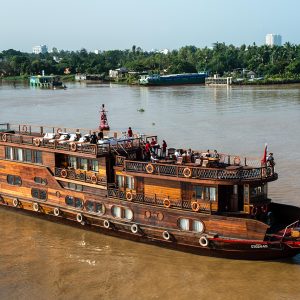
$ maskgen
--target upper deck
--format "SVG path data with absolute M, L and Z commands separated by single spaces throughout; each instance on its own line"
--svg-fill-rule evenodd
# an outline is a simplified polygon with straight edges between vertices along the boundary
M 79 128 L 76 129 L 51 126 L 43 126 L 23 124 L 14 124 L 4 123 L 0 125 L 0 143 L 10 145 L 21 146 L 24 148 L 31 148 L 33 147 L 43 149 L 44 151 L 60 153 L 76 153 L 77 156 L 89 157 L 93 158 L 107 155 L 112 152 L 116 154 L 127 154 L 128 152 L 139 148 L 142 141 L 142 137 L 127 138 L 116 132 L 106 132 L 106 135 L 102 141 L 99 141 L 95 144 L 90 142 L 89 138 L 94 130 L 89 129 Z M 75 137 L 77 131 L 80 131 L 81 138 L 76 140 Z

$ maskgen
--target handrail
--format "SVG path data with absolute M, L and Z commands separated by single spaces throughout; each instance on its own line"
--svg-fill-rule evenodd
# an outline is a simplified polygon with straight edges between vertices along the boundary
M 174 164 L 152 163 L 153 171 L 151 167 L 149 172 L 146 167 L 150 162 L 146 162 L 127 160 L 121 157 L 117 159 L 117 166 L 123 166 L 124 171 L 128 172 L 141 173 L 152 174 L 150 175 L 167 176 L 181 178 L 204 179 L 227 180 L 239 180 L 262 179 L 271 178 L 275 175 L 274 171 L 274 167 L 269 166 L 261 167 L 251 167 L 244 168 L 242 167 L 235 170 L 228 170 L 225 168 L 216 167 L 218 168 L 210 168 L 202 166 L 178 165 Z M 188 168 L 188 172 L 185 170 Z
M 281 242 L 283 240 L 285 236 L 288 229 L 288 228 L 293 227 L 297 227 L 296 224 L 299 224 L 300 220 L 298 220 L 292 223 L 287 226 L 286 227 L 283 234 L 281 238 Z

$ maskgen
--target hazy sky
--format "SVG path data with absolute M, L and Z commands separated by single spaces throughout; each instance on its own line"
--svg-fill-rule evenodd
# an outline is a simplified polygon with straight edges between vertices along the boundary
M 255 43 L 259 45 L 263 44 L 267 33 L 277 33 L 282 35 L 283 43 L 288 41 L 300 45 L 299 23 L 300 0 L 184 0 L 84 0 L 51 0 L 47 1 L 31 0 L 0 0 L 0 51 L 12 48 L 30 53 L 34 45 L 46 44 L 50 50 L 53 46 L 65 50 L 78 50 L 85 48 L 90 51 L 97 49 L 103 50 L 112 49 L 130 49 L 134 44 L 145 50 L 169 48 L 173 49 L 188 45 L 194 45 L 198 47 L 210 46 L 215 42 L 223 42 L 236 45 Z

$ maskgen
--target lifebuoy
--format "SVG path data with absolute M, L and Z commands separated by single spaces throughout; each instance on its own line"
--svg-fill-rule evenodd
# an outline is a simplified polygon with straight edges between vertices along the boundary
M 71 143 L 70 146 L 71 151 L 74 151 L 74 153 L 77 149 L 77 144 L 75 143 Z
M 97 184 L 98 180 L 97 176 L 96 175 L 92 175 L 91 180 L 93 184 Z
M 185 169 L 184 167 L 183 173 L 184 177 L 189 178 L 191 177 L 192 173 L 191 169 L 187 167 Z
M 14 207 L 18 207 L 20 203 L 18 199 L 13 199 L 13 205 Z
M 77 213 L 76 217 L 76 221 L 79 223 L 82 223 L 83 221 L 83 215 L 81 213 Z
M 59 208 L 55 207 L 53 211 L 54 216 L 59 216 L 61 213 Z
M 37 212 L 41 209 L 40 208 L 39 204 L 35 202 L 34 204 L 33 202 L 33 209 L 36 213 Z
M 28 129 L 26 125 L 23 125 L 22 127 L 22 131 L 26 133 L 27 133 Z
M 193 211 L 198 212 L 200 209 L 200 205 L 197 201 L 193 201 L 191 204 L 191 207 Z
M 5 142 L 7 141 L 7 135 L 5 132 L 2 136 L 2 141 Z
M 60 133 L 62 132 L 62 129 L 61 128 L 57 128 L 57 131 L 55 132 Z
M 202 236 L 199 238 L 199 242 L 200 246 L 204 247 L 208 247 L 209 243 L 209 242 L 206 236 L 202 235 L 204 236 Z
M 133 224 L 131 227 L 131 232 L 135 234 L 139 232 L 139 226 L 137 224 Z
M 169 232 L 167 231 L 163 231 L 162 237 L 166 240 L 167 240 L 167 241 L 171 239 L 171 236 Z
M 239 156 L 235 156 L 233 160 L 235 166 L 236 165 L 240 165 L 240 163 L 241 161 Z
M 126 192 L 126 198 L 128 201 L 132 201 L 133 197 L 132 193 L 130 192 Z
M 167 198 L 163 200 L 163 204 L 165 208 L 170 208 L 171 206 L 171 201 Z
M 146 167 L 146 171 L 148 174 L 152 174 L 154 172 L 154 168 L 152 164 L 147 164 Z
M 66 178 L 68 174 L 67 170 L 66 169 L 62 169 L 60 175 L 62 176 L 60 177 Z
M 104 228 L 108 229 L 112 226 L 111 225 L 110 221 L 106 220 L 104 220 L 103 224 Z
M 41 143 L 41 140 L 38 138 L 37 138 L 33 140 L 33 144 L 37 147 L 39 147 Z

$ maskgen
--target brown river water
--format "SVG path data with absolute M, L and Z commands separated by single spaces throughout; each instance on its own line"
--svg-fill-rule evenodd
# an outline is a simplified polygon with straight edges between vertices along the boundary
M 300 255 L 288 260 L 254 262 L 204 257 L 124 240 L 70 226 L 59 224 L 11 210 L 0 208 L 0 299 L 300 299 Z M 19 86 L 0 85 L 0 122 L 41 124 L 68 127 L 97 128 L 99 120 L 98 110 L 103 102 L 107 106 L 109 122 L 113 130 L 125 131 L 130 125 L 134 131 L 159 135 L 159 140 L 165 139 L 169 146 L 198 149 L 216 149 L 220 152 L 258 157 L 262 156 L 264 144 L 268 143 L 269 150 L 274 153 L 279 180 L 269 185 L 269 196 L 275 201 L 300 206 L 300 85 L 279 86 L 214 88 L 201 86 L 156 87 L 151 88 L 114 85 L 95 85 L 69 84 L 67 90 L 42 90 Z M 138 112 L 141 107 L 145 112 Z

